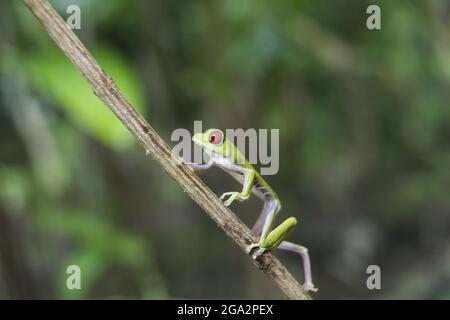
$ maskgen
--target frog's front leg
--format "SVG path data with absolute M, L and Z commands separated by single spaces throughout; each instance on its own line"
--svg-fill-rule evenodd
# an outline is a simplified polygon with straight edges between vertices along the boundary
M 204 164 L 199 164 L 191 162 L 182 162 L 185 164 L 190 167 L 193 171 L 199 173 L 197 172 L 202 172 L 207 170 L 212 167 L 212 166 L 214 163 L 214 161 L 210 160 L 208 163 Z
M 254 182 L 255 175 L 255 171 L 251 169 L 241 167 L 232 163 L 228 163 L 226 164 L 220 164 L 224 167 L 229 170 L 243 174 L 244 176 L 243 188 L 241 192 L 226 192 L 221 195 L 220 200 L 225 200 L 224 203 L 225 206 L 228 206 L 235 200 L 243 201 L 248 199 L 251 194 Z

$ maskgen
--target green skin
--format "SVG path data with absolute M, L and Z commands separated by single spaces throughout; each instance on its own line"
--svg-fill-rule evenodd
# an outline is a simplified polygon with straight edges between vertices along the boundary
M 271 230 L 273 221 L 281 208 L 280 199 L 269 185 L 240 152 L 236 146 L 225 138 L 223 132 L 217 129 L 210 129 L 202 133 L 196 133 L 192 139 L 196 144 L 201 146 L 206 153 L 210 156 L 210 161 L 206 164 L 187 163 L 194 171 L 199 172 L 209 169 L 212 165 L 216 165 L 231 175 L 243 185 L 242 192 L 225 192 L 220 198 L 227 207 L 235 200 L 243 201 L 248 199 L 252 192 L 265 203 L 260 216 L 252 229 L 256 234 L 260 235 L 260 239 L 258 243 L 254 243 L 248 246 L 247 253 L 251 253 L 255 249 L 256 249 L 252 256 L 255 259 L 266 251 L 276 248 L 293 252 L 301 255 L 303 262 L 303 266 L 305 278 L 304 289 L 308 291 L 317 291 L 312 282 L 310 263 L 308 251 L 305 247 L 284 240 L 287 235 L 297 223 L 296 218 L 292 217 L 288 218 L 275 229 Z M 210 142 L 213 135 L 215 139 L 214 143 Z

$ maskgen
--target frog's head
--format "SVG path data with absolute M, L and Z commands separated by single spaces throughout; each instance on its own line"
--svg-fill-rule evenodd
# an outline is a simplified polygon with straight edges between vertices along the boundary
M 198 133 L 194 135 L 192 139 L 194 143 L 203 147 L 208 154 L 218 154 L 226 157 L 226 152 L 227 148 L 226 147 L 227 143 L 224 134 L 221 130 L 217 129 L 209 129 L 202 133 Z

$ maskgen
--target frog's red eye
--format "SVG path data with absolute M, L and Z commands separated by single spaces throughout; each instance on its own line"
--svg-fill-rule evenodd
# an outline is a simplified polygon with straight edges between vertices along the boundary
M 212 131 L 210 134 L 208 139 L 210 143 L 217 145 L 221 143 L 222 143 L 223 137 L 221 132 L 217 130 L 218 131 Z

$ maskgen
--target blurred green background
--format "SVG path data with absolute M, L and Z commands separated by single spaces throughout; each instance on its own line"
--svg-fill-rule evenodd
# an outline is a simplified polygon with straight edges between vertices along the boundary
M 204 0 L 100 1 L 50 1 L 66 20 L 66 7 L 77 3 L 81 9 L 81 29 L 75 32 L 135 106 L 169 144 L 171 132 L 178 127 L 193 130 L 193 120 L 202 120 L 205 128 L 280 128 L 280 172 L 267 178 L 284 203 L 278 221 L 294 214 L 300 223 L 289 238 L 310 248 L 314 282 L 320 289 L 314 298 L 347 299 L 357 298 L 450 299 L 450 62 L 450 5 L 448 1 L 310 1 Z M 96 96 L 70 62 L 57 48 L 21 1 L 0 1 L 0 298 L 140 298 L 151 299 L 180 298 L 284 298 L 272 282 L 253 267 L 252 262 L 150 158 Z M 234 180 L 217 168 L 201 176 L 217 194 L 241 188 Z M 247 202 L 233 204 L 232 208 L 247 224 L 252 226 L 262 206 L 253 198 Z M 82 267 L 82 290 L 66 289 L 66 268 L 73 263 Z M 372 264 L 380 265 L 382 290 L 366 289 L 366 267 Z M 371 3 L 381 6 L 381 30 L 366 29 L 366 9 Z M 282 262 L 302 281 L 299 256 L 277 251 Z

